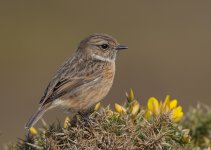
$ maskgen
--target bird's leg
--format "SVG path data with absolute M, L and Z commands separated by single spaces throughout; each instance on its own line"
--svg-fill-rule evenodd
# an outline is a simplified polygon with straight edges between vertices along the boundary
M 79 111 L 73 110 L 71 110 L 71 115 L 74 111 L 74 116 L 72 118 L 70 123 L 72 127 L 78 126 L 77 125 L 78 123 L 80 122 L 77 122 L 81 120 L 82 124 L 86 125 L 86 127 L 89 123 L 91 118 L 90 119 L 90 115 L 94 112 L 94 106 L 93 106 L 89 108 L 88 109 Z M 67 111 L 70 112 L 70 110 Z
M 77 116 L 76 114 L 75 116 L 73 116 L 70 122 L 71 127 L 76 127 L 77 125 L 77 119 L 78 121 Z
M 91 110 L 86 110 L 88 111 L 81 111 L 77 113 L 81 116 L 81 118 L 82 122 L 86 125 L 88 125 L 90 121 L 90 114 L 93 113 L 89 111 Z
M 90 118 L 91 117 L 89 117 L 91 113 L 88 111 L 81 111 L 79 112 L 73 116 L 70 122 L 71 127 L 76 127 L 79 123 L 80 125 L 80 122 L 86 126 L 89 124 Z

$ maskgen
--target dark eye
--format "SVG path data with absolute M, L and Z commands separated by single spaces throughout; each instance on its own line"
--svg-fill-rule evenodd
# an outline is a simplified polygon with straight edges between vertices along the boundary
M 107 44 L 102 44 L 100 47 L 103 49 L 106 49 L 110 46 Z

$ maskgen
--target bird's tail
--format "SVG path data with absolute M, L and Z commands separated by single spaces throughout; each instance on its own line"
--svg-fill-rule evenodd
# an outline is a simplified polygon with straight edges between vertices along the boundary
M 43 115 L 46 111 L 46 108 L 44 107 L 40 107 L 33 115 L 28 121 L 25 125 L 25 128 L 28 129 L 29 129 L 34 126 L 34 124 L 38 123 L 37 122 Z

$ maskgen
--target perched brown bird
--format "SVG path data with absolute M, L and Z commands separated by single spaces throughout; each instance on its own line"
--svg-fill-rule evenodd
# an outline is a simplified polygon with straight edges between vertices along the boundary
M 85 111 L 95 104 L 100 101 L 106 96 L 110 89 L 112 85 L 115 73 L 115 63 L 116 55 L 119 50 L 125 49 L 129 48 L 127 46 L 121 45 L 112 37 L 106 34 L 100 33 L 95 33 L 82 40 L 79 45 L 76 51 L 74 56 L 65 62 L 57 72 L 48 85 L 45 91 L 43 96 L 40 101 L 40 105 L 36 113 L 30 118 L 25 127 L 28 129 L 34 125 L 43 115 L 47 111 L 55 107 L 59 106 L 74 114 L 75 114 L 81 111 Z

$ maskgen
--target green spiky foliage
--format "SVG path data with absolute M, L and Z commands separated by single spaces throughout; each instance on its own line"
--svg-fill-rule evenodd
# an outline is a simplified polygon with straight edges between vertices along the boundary
M 188 112 L 182 123 L 183 127 L 185 128 L 189 128 L 190 130 L 190 134 L 192 138 L 191 142 L 188 146 L 187 144 L 187 149 L 192 149 L 196 150 L 203 149 L 211 149 L 211 109 L 209 106 L 201 104 L 198 104 L 196 108 L 191 108 Z

